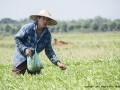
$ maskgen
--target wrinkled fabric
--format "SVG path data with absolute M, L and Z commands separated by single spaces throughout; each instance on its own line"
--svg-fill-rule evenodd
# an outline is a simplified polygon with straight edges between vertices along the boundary
M 27 57 L 24 51 L 25 51 L 26 48 L 28 48 L 32 51 L 32 55 L 33 55 L 35 51 L 35 47 L 38 54 L 43 50 L 45 50 L 45 53 L 49 59 L 53 64 L 57 65 L 58 60 L 59 61 L 55 54 L 53 49 L 51 45 L 51 34 L 47 27 L 45 28 L 44 29 L 38 38 L 36 33 L 37 27 L 37 22 L 33 22 L 35 23 L 30 23 L 23 26 L 16 35 L 15 34 L 14 41 L 16 46 L 13 54 L 13 65 L 17 67 L 19 65 L 26 60 L 27 60 Z

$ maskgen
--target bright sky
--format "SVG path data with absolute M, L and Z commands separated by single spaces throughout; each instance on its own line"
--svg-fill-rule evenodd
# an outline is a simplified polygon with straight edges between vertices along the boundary
M 47 8 L 51 14 L 54 19 L 59 20 L 70 20 L 87 19 L 92 19 L 97 16 L 100 16 L 104 18 L 111 19 L 120 19 L 120 0 L 0 0 L 0 21 L 3 18 L 10 18 L 16 20 L 24 19 L 25 18 L 30 18 L 28 17 L 32 14 L 38 14 L 42 9 Z

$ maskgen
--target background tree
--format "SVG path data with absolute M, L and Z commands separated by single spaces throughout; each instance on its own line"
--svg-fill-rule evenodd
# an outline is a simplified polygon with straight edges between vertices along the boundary
M 48 26 L 48 27 L 52 33 L 60 33 L 75 32 L 94 32 L 92 31 L 96 32 L 101 31 L 101 32 L 108 31 L 120 31 L 120 19 L 112 20 L 103 18 L 99 16 L 98 16 L 93 19 L 85 19 L 87 20 L 81 19 L 77 20 L 63 21 L 58 21 L 60 20 L 56 21 L 59 23 L 57 25 L 50 27 L 52 26 Z M 33 22 L 33 21 L 28 18 L 22 19 L 18 21 L 17 20 L 13 20 L 9 18 L 4 18 L 0 20 L 0 34 L 2 35 L 3 33 L 8 35 L 9 34 L 14 34 L 18 32 L 22 26 L 22 25 L 26 25 L 25 24 Z
M 105 23 L 102 23 L 102 24 L 99 29 L 102 31 L 107 31 L 108 27 L 109 26 Z
M 70 31 L 73 31 L 74 29 L 74 25 L 73 24 L 69 24 L 67 28 L 69 32 Z
M 8 32 L 11 30 L 11 26 L 7 24 L 5 28 L 5 31 Z
M 116 25 L 116 28 L 119 32 L 120 30 L 120 22 Z
M 96 31 L 98 31 L 99 25 L 97 23 L 93 22 L 91 25 L 91 28 Z
M 114 31 L 117 24 L 115 22 L 111 22 L 110 26 L 110 30 L 113 31 Z

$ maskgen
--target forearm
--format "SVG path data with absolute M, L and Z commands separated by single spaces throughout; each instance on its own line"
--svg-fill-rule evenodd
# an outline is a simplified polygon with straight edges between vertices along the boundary
M 57 65 L 57 62 L 61 62 L 59 60 L 56 56 L 52 48 L 53 47 L 48 47 L 50 48 L 45 48 L 45 52 L 50 61 L 54 64 Z
M 58 61 L 59 62 L 61 61 L 59 60 L 58 59 L 54 54 L 53 56 L 50 60 L 54 65 L 58 65 Z

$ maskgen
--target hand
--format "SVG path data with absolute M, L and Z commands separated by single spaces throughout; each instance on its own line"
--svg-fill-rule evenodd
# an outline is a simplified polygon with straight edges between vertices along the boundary
M 30 49 L 26 48 L 25 50 L 25 54 L 28 56 L 32 56 L 32 53 Z
M 60 68 L 63 70 L 67 69 L 65 68 L 67 67 L 63 64 L 59 62 L 57 62 L 57 64 L 59 67 Z

